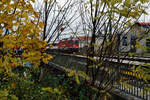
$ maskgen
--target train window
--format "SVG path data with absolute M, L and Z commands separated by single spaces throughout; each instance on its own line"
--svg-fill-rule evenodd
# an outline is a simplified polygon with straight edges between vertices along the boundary
M 74 41 L 73 40 L 69 40 L 68 43 L 70 44 L 74 44 Z
M 79 44 L 79 41 L 76 40 L 75 43 L 78 44 Z

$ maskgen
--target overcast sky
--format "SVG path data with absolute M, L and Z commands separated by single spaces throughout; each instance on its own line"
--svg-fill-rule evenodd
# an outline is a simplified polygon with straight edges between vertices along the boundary
M 140 19 L 138 20 L 141 22 L 150 22 L 150 8 L 149 8 L 150 4 L 144 4 L 149 7 L 148 8 L 148 9 L 144 9 L 147 11 L 148 15 L 142 15 Z
M 142 15 L 139 20 L 139 21 L 146 22 L 150 22 L 150 12 L 150 8 L 145 10 L 149 13 L 149 15 Z M 62 5 L 67 1 L 69 0 L 57 0 L 57 2 L 61 5 L 62 3 Z M 43 0 L 36 0 L 36 3 L 41 4 L 42 4 Z M 147 3 L 147 5 L 148 5 L 148 4 Z M 40 7 L 40 6 L 39 5 L 39 7 Z
M 149 15 L 142 15 L 140 19 L 138 20 L 141 22 L 150 22 L 150 13 L 150 9 L 146 11 L 149 13 Z
M 150 22 L 150 15 L 143 15 L 140 17 L 140 19 L 139 19 L 140 22 Z M 39 9 L 40 5 L 42 4 L 43 0 L 36 0 L 36 6 L 35 9 Z M 59 3 L 60 7 L 61 5 L 64 5 L 65 2 L 69 0 L 57 0 L 58 3 Z M 71 25 L 72 29 L 76 29 L 74 27 L 76 27 L 77 24 L 78 24 L 77 22 L 80 22 L 79 18 L 78 21 L 77 21 Z M 65 34 L 71 33 L 71 30 L 68 28 L 64 30 L 64 32 Z M 150 13 L 150 9 L 146 9 L 147 12 Z M 73 10 L 77 9 L 77 6 L 76 7 L 75 6 Z M 70 13 L 70 16 L 74 13 L 74 11 L 72 11 L 72 14 Z M 37 2 L 39 6 L 37 6 Z M 63 37 L 66 37 L 66 36 L 63 36 Z M 78 15 L 74 16 L 75 17 Z M 72 0 L 75 1 L 75 0 Z M 148 5 L 148 4 L 147 4 Z M 68 35 L 67 36 L 68 36 Z

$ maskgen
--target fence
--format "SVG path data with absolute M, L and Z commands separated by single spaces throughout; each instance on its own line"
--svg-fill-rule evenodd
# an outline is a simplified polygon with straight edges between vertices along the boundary
M 140 63 L 139 61 L 136 65 L 132 64 L 127 63 L 130 61 L 126 60 L 121 63 L 117 63 L 116 60 L 110 60 L 112 61 L 108 63 L 112 63 L 113 67 L 113 69 L 110 69 L 109 72 L 114 73 L 113 87 L 116 89 L 118 89 L 123 92 L 127 94 L 129 94 L 135 97 L 137 97 L 146 100 L 150 100 L 150 91 L 148 89 L 150 86 L 149 82 L 145 82 L 145 80 L 143 80 L 143 76 L 144 77 L 142 73 L 133 72 L 132 68 L 133 66 L 138 67 L 138 63 L 139 65 Z M 54 54 L 55 56 L 52 62 L 56 63 L 62 66 L 71 68 L 73 69 L 85 71 L 85 67 L 84 67 L 86 64 L 87 58 L 83 56 L 72 55 L 62 54 Z M 118 67 L 119 67 L 119 71 L 113 70 Z M 119 79 L 120 80 L 122 80 L 119 83 L 115 81 Z M 135 62 L 137 61 L 133 61 L 132 63 Z M 144 65 L 143 67 L 145 67 Z

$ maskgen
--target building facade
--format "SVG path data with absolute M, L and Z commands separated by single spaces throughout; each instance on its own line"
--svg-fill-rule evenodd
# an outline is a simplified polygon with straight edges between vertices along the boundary
M 150 23 L 138 22 L 136 22 L 131 28 L 129 32 L 126 33 L 128 34 L 124 34 L 121 38 L 121 47 L 120 45 L 122 52 L 131 52 L 141 54 L 145 53 L 150 52 L 150 48 L 149 50 L 150 46 Z

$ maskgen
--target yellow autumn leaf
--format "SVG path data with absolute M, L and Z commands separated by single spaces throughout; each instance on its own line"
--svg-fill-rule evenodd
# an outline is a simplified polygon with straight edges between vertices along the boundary
M 79 83 L 80 85 L 80 81 L 79 78 L 77 74 L 75 74 L 75 79 L 78 85 Z
M 49 64 L 47 63 L 49 62 L 47 58 L 43 58 L 42 60 L 45 64 Z
M 39 26 L 41 29 L 44 25 L 43 22 L 39 22 Z
M 15 82 L 11 83 L 11 88 L 15 89 L 16 87 L 15 83 L 13 83 Z
M 0 29 L 0 34 L 3 33 L 3 30 Z
M 68 74 L 69 78 L 70 77 L 74 76 L 75 72 L 74 69 L 72 72 L 71 70 Z

